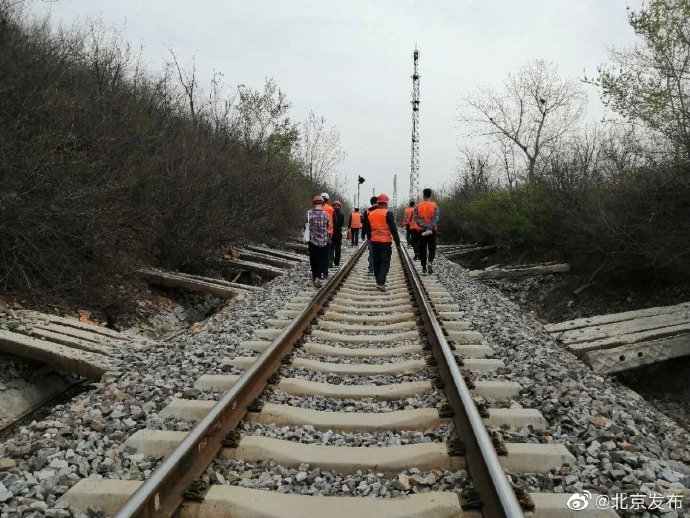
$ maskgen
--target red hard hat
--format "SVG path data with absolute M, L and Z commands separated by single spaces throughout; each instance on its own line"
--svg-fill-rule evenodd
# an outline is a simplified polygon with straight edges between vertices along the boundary
M 342 205 L 341 201 L 337 200 L 333 202 L 333 206 L 342 206 Z
M 389 198 L 388 195 L 384 194 L 380 194 L 377 199 L 377 203 L 387 203 L 389 202 Z
M 316 204 L 319 203 L 324 203 L 324 199 L 322 196 L 316 195 L 318 196 L 314 196 L 312 201 Z

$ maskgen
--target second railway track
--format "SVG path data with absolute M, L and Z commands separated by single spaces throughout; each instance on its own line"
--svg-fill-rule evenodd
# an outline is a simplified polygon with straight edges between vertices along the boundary
M 122 516 L 169 516 L 175 513 L 184 517 L 243 516 L 456 516 L 460 515 L 521 516 L 525 510 L 538 516 L 568 516 L 565 494 L 516 492 L 506 473 L 547 473 L 575 461 L 565 446 L 542 441 L 515 443 L 504 441 L 501 433 L 524 428 L 537 431 L 547 425 L 538 410 L 512 408 L 509 401 L 522 389 L 517 383 L 501 380 L 502 361 L 494 358 L 490 345 L 462 319 L 460 308 L 434 276 L 420 277 L 404 248 L 394 251 L 387 293 L 377 291 L 360 248 L 320 291 L 308 290 L 275 315 L 270 329 L 255 330 L 254 339 L 244 344 L 258 355 L 232 358 L 230 364 L 244 371 L 242 375 L 207 374 L 196 380 L 195 388 L 218 399 L 173 399 L 161 415 L 196 424 L 189 432 L 140 429 L 125 444 L 150 458 L 166 458 L 145 482 L 83 479 L 62 498 L 77 508 L 99 507 Z M 316 474 L 325 483 L 324 497 L 298 494 L 271 481 L 275 470 L 293 470 L 298 481 Z M 260 490 L 231 484 L 227 476 L 209 478 L 208 473 L 235 473 L 249 466 L 267 472 Z M 353 472 L 370 478 L 368 497 L 343 495 Z M 430 479 L 441 479 L 440 490 L 423 492 L 415 482 Z

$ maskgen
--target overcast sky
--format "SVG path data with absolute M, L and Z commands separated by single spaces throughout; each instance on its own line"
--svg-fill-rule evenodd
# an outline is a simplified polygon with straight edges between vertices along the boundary
M 609 46 L 627 46 L 635 38 L 627 22 L 626 6 L 638 7 L 641 0 L 485 0 L 391 1 L 224 0 L 186 1 L 172 0 L 37 0 L 33 9 L 37 13 L 51 12 L 53 23 L 67 25 L 90 18 L 101 18 L 106 25 L 118 27 L 129 42 L 143 45 L 145 57 L 151 68 L 159 68 L 169 56 L 166 49 L 171 46 L 183 63 L 194 57 L 203 80 L 207 84 L 214 70 L 224 72 L 227 82 L 261 88 L 266 77 L 274 77 L 292 102 L 292 118 L 302 121 L 311 109 L 339 128 L 347 158 L 339 168 L 354 182 L 358 173 L 366 178 L 364 193 L 392 191 L 392 175 L 398 173 L 400 198 L 407 198 L 410 164 L 412 50 L 417 42 L 420 50 L 421 95 L 420 124 L 421 184 L 434 187 L 451 181 L 458 161 L 458 149 L 466 130 L 457 121 L 460 98 L 482 85 L 500 86 L 510 72 L 537 58 L 555 61 L 564 77 L 579 78 L 585 70 L 591 75 L 606 58 Z M 602 109 L 596 92 L 591 91 L 592 113 L 600 115 Z

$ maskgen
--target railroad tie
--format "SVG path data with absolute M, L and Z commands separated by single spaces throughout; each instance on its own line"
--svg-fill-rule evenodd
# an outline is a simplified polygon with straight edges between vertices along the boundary
M 182 458 L 189 459 L 179 485 L 187 488 L 206 469 L 210 458 L 261 464 L 268 458 L 276 465 L 303 470 L 302 465 L 345 474 L 370 471 L 394 478 L 413 467 L 421 471 L 468 469 L 481 495 L 502 494 L 501 498 L 484 498 L 485 516 L 502 507 L 507 515 L 519 515 L 519 505 L 505 473 L 550 473 L 566 464 L 575 465 L 575 458 L 562 443 L 501 443 L 500 454 L 491 442 L 481 443 L 493 429 L 548 430 L 548 423 L 537 409 L 523 408 L 513 400 L 520 397 L 521 384 L 494 376 L 507 367 L 481 333 L 474 330 L 459 302 L 434 276 L 421 277 L 404 247 L 394 251 L 385 294 L 378 291 L 367 269 L 363 245 L 321 288 L 304 290 L 264 321 L 267 328 L 255 329 L 250 339 L 239 342 L 238 357 L 231 354 L 220 366 L 244 371 L 242 375 L 207 373 L 196 380 L 193 387 L 206 393 L 198 399 L 172 398 L 159 414 L 162 418 L 197 424 L 190 432 L 142 429 L 128 437 L 124 446 L 154 459 L 174 455 L 160 464 L 160 471 Z M 150 505 L 161 505 L 180 516 L 199 518 L 232 515 L 342 517 L 380 515 L 387 517 L 438 516 L 481 516 L 475 511 L 463 511 L 456 491 L 439 491 L 393 498 L 322 497 L 254 490 L 230 485 L 213 485 L 194 501 L 158 502 L 169 497 L 164 488 L 145 486 L 139 491 Z M 286 427 L 354 434 L 391 434 L 434 431 L 434 437 L 455 437 L 462 432 L 463 447 L 440 440 L 420 442 L 394 439 L 367 446 L 345 434 L 336 447 L 325 436 L 308 443 L 264 435 L 264 427 Z M 81 509 L 90 500 L 111 514 L 120 509 L 139 483 L 121 484 L 99 503 L 91 499 L 106 491 L 94 481 L 81 481 L 62 497 Z M 534 494 L 536 515 L 561 516 L 568 495 Z M 501 404 L 474 404 L 477 397 Z M 300 349 L 288 349 L 298 339 Z M 236 428 L 242 418 L 248 425 Z M 205 462 L 193 462 L 203 456 Z

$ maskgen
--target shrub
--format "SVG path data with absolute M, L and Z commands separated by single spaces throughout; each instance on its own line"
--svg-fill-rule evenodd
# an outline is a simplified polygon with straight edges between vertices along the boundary
M 550 258 L 558 257 L 571 261 L 576 268 L 619 277 L 649 278 L 663 276 L 684 279 L 690 278 L 690 204 L 689 165 L 673 163 L 648 165 L 601 176 L 602 180 L 584 188 L 554 183 L 545 178 L 538 182 L 522 184 L 512 189 L 496 186 L 479 193 L 459 188 L 441 201 L 441 223 L 445 238 L 450 241 L 461 239 L 487 244 L 494 244 L 520 252 L 529 251 L 536 261 L 546 255 Z

